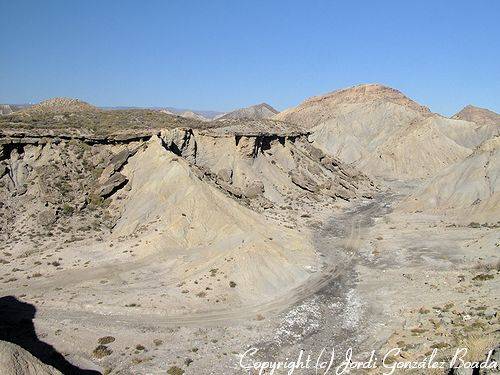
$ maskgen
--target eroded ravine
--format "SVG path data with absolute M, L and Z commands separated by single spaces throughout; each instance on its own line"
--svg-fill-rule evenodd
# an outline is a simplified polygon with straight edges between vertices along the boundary
M 358 247 L 375 222 L 392 211 L 392 206 L 402 198 L 398 195 L 388 190 L 375 195 L 373 199 L 355 202 L 351 208 L 332 216 L 314 236 L 315 249 L 321 254 L 324 265 L 322 272 L 328 276 L 318 289 L 310 288 L 303 298 L 278 315 L 276 330 L 272 340 L 256 343 L 255 347 L 259 348 L 258 359 L 265 361 L 278 361 L 287 358 L 295 358 L 302 348 L 308 348 L 308 352 L 319 354 L 324 348 L 328 353 L 332 348 L 339 353 L 344 353 L 348 347 L 359 347 L 365 339 L 367 327 L 380 317 L 370 316 L 371 308 L 357 291 L 357 279 L 356 264 L 368 261 L 363 259 Z

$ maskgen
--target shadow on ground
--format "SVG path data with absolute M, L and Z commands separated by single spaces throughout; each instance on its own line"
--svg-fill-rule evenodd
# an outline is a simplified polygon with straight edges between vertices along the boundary
M 34 356 L 44 363 L 57 369 L 64 374 L 77 375 L 97 375 L 101 373 L 93 370 L 86 370 L 75 366 L 66 360 L 62 354 L 58 352 L 49 344 L 40 340 L 37 336 L 33 321 L 36 313 L 36 309 L 34 305 L 20 301 L 13 296 L 0 297 L 0 340 L 10 342 L 18 345 L 29 352 Z

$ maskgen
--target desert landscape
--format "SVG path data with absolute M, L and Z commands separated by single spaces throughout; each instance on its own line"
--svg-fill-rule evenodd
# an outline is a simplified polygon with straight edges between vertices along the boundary
M 500 114 L 469 105 L 450 118 L 434 113 L 396 89 L 378 84 L 361 84 L 304 100 L 300 105 L 280 112 L 265 103 L 225 113 L 174 112 L 168 108 L 101 108 L 77 99 L 56 98 L 25 106 L 1 105 L 0 124 L 0 222 L 2 241 L 0 252 L 0 372 L 4 374 L 288 374 L 292 364 L 322 355 L 332 368 L 297 366 L 294 374 L 332 373 L 346 364 L 346 353 L 352 350 L 351 364 L 376 358 L 377 366 L 352 367 L 349 373 L 498 374 L 498 366 L 478 369 L 448 366 L 458 348 L 468 348 L 460 358 L 467 363 L 500 361 L 500 163 Z M 448 367 L 400 369 L 396 364 L 423 361 L 435 352 L 434 361 L 446 361 Z

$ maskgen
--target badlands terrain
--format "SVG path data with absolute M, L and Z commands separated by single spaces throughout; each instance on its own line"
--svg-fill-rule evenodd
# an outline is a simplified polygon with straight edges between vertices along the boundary
M 373 349 L 387 364 L 422 360 L 435 350 L 438 359 L 450 361 L 456 348 L 467 347 L 467 361 L 484 361 L 490 349 L 499 362 L 500 232 L 500 114 L 469 105 L 451 118 L 436 114 L 392 88 L 373 84 L 352 87 L 309 99 L 280 113 L 265 103 L 224 114 L 212 120 L 190 110 L 175 114 L 167 109 L 100 109 L 77 99 L 55 98 L 22 109 L 4 105 L 0 119 L 0 364 L 1 374 L 253 374 L 252 361 L 295 361 L 301 350 L 315 358 L 324 350 L 335 349 L 335 365 L 343 361 L 346 349 L 352 348 L 355 360 L 368 360 Z M 394 373 L 448 374 L 450 369 L 424 369 Z M 355 369 L 351 373 L 384 373 L 381 368 Z M 325 372 L 303 367 L 294 373 L 309 374 Z M 455 374 L 473 374 L 463 369 L 454 369 Z M 497 373 L 483 368 L 482 374 Z

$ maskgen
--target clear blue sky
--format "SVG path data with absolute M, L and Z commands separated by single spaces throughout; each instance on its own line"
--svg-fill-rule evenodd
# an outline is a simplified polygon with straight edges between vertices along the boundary
M 305 98 L 355 84 L 378 82 L 397 88 L 434 111 L 450 115 L 469 103 L 500 111 L 500 1 L 372 1 L 271 1 L 221 0 L 191 1 L 187 0 L 143 1 L 42 1 L 0 0 L 0 103 L 34 102 L 54 96 L 76 97 L 101 106 L 129 105 L 144 106 L 171 106 L 201 109 L 227 110 L 264 101 L 281 109 L 296 105 Z

